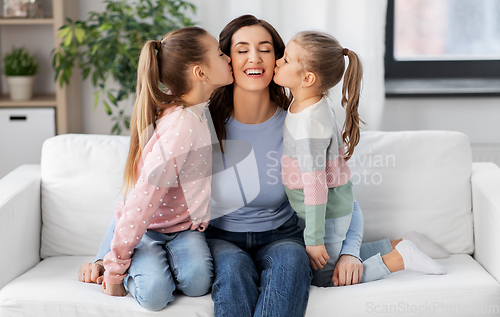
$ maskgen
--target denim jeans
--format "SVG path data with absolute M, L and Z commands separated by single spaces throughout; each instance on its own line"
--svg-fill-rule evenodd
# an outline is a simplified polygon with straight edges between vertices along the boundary
M 135 248 L 124 284 L 126 288 L 141 306 L 149 310 L 161 310 L 174 299 L 174 293 L 176 289 L 189 296 L 201 296 L 207 294 L 212 284 L 213 276 L 213 265 L 211 255 L 203 233 L 196 231 L 188 230 L 169 234 L 150 231 L 145 232 L 139 245 Z
M 362 243 L 360 249 L 360 256 L 363 261 L 363 274 L 361 282 L 362 283 L 373 281 L 383 278 L 391 273 L 387 267 L 383 262 L 381 256 L 386 254 L 392 251 L 392 247 L 389 239 L 384 239 L 373 242 Z
M 333 286 L 332 276 L 341 251 L 343 242 L 345 238 L 350 225 L 352 214 L 347 215 L 342 217 L 325 219 L 325 229 L 324 244 L 327 252 L 330 258 L 322 269 L 313 270 L 313 274 L 312 285 L 323 287 L 329 287 Z
M 256 316 L 263 316 L 270 317 L 281 316 L 285 317 L 304 316 L 307 305 L 312 274 L 303 239 L 303 231 L 297 225 L 298 217 L 294 214 L 290 219 L 277 229 L 264 232 L 229 232 L 211 226 L 205 232 L 210 249 L 214 258 L 215 274 L 215 280 L 212 289 L 212 298 L 214 302 L 214 313 L 216 317 L 229 316 L 247 317 Z

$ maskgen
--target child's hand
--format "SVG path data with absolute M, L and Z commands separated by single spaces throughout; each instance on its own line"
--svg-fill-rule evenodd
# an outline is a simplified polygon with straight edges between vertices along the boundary
M 328 254 L 324 245 L 325 244 L 321 245 L 311 246 L 306 246 L 306 251 L 309 257 L 312 269 L 315 270 L 322 269 L 327 262 L 330 258 Z
M 119 284 L 114 284 L 106 283 L 104 280 L 102 283 L 102 290 L 105 294 L 113 296 L 123 296 L 127 295 L 127 292 L 126 291 L 123 283 Z

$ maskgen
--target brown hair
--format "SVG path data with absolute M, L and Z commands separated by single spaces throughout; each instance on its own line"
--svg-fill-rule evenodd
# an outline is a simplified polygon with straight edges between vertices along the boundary
M 221 32 L 219 38 L 219 44 L 223 53 L 230 56 L 232 37 L 239 29 L 248 26 L 259 25 L 263 27 L 269 32 L 272 37 L 275 57 L 276 60 L 282 57 L 284 53 L 285 45 L 277 31 L 266 21 L 259 19 L 252 15 L 243 15 L 229 22 Z M 233 92 L 234 84 L 233 84 L 216 89 L 210 98 L 209 107 L 215 130 L 218 137 L 221 150 L 223 150 L 222 142 L 226 139 L 226 132 L 225 125 L 234 111 L 234 107 Z M 290 99 L 287 95 L 284 88 L 271 81 L 269 87 L 270 99 L 278 104 L 279 107 L 286 110 L 290 103 Z
M 190 65 L 205 62 L 206 43 L 204 39 L 209 33 L 204 29 L 197 27 L 187 27 L 167 33 L 160 41 L 149 40 L 143 47 L 139 58 L 137 76 L 136 98 L 131 120 L 130 129 L 131 140 L 125 170 L 122 189 L 125 189 L 125 198 L 138 177 L 136 169 L 144 148 L 156 126 L 156 122 L 166 110 L 176 105 L 189 106 L 180 97 L 192 89 L 187 76 Z M 165 92 L 160 86 L 161 82 L 170 92 Z
M 337 39 L 330 35 L 322 32 L 312 31 L 306 31 L 298 33 L 291 39 L 304 49 L 304 53 L 300 60 L 304 65 L 304 70 L 312 72 L 316 75 L 319 81 L 319 91 L 325 93 L 339 82 L 344 75 L 344 80 L 342 90 L 342 99 L 341 104 L 346 110 L 346 117 L 343 129 L 343 143 L 347 147 L 345 159 L 346 161 L 350 159 L 354 151 L 355 146 L 359 143 L 360 135 L 360 122 L 364 123 L 359 116 L 358 109 L 363 71 L 361 62 L 357 54 L 351 50 L 345 49 L 341 46 Z M 344 74 L 345 66 L 345 53 L 349 59 L 349 64 Z

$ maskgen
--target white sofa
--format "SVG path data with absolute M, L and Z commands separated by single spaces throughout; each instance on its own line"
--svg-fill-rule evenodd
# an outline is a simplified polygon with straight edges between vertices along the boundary
M 417 132 L 365 132 L 351 162 L 356 195 L 365 217 L 365 242 L 385 238 L 399 238 L 405 232 L 416 229 L 453 253 L 450 258 L 437 260 L 448 269 L 448 275 L 434 276 L 411 272 L 399 272 L 379 281 L 340 288 L 311 288 L 306 316 L 500 316 L 500 168 L 492 163 L 472 163 L 469 139 L 461 133 L 441 131 L 421 131 Z M 92 135 L 61 135 L 47 140 L 43 146 L 41 166 L 29 165 L 20 167 L 0 181 L 0 317 L 29 316 L 72 317 L 95 316 L 213 316 L 213 304 L 209 295 L 193 299 L 180 295 L 165 309 L 159 312 L 150 312 L 139 306 L 131 296 L 111 297 L 103 294 L 99 285 L 82 283 L 77 280 L 78 266 L 93 260 L 112 215 L 115 203 L 122 198 L 118 196 L 128 144 L 128 137 Z

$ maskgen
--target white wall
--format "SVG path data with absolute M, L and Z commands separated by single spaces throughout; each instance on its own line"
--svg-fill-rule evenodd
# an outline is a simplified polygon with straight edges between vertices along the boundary
M 495 143 L 500 145 L 500 97 L 463 97 L 447 98 L 440 97 L 436 98 L 394 98 L 386 99 L 384 114 L 383 130 L 393 131 L 402 130 L 451 130 L 460 131 L 468 135 L 472 143 Z
M 102 105 L 98 106 L 94 112 L 94 90 L 90 80 L 82 81 L 82 88 L 81 92 L 82 98 L 81 104 L 82 106 L 83 128 L 83 133 L 102 134 L 110 134 L 113 125 L 110 117 L 106 114 Z M 88 18 L 89 12 L 94 11 L 99 12 L 105 10 L 106 6 L 102 0 L 79 0 L 79 19 L 84 20 Z

